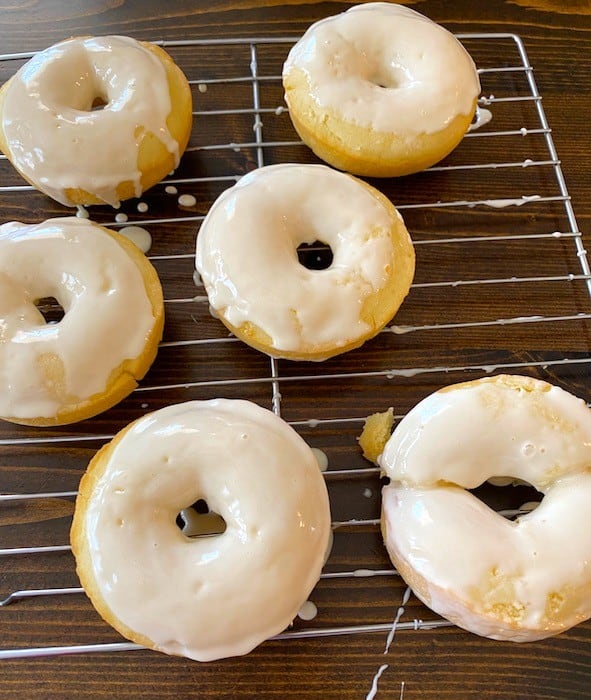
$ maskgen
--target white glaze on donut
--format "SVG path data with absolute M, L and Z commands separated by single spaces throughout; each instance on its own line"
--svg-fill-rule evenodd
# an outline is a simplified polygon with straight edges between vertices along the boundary
M 145 131 L 154 134 L 174 157 L 177 165 L 179 157 L 178 143 L 170 134 L 166 121 L 172 107 L 165 69 L 157 58 L 137 41 L 120 35 L 103 37 L 65 40 L 35 55 L 10 81 L 4 101 L 2 122 L 12 161 L 17 169 L 43 192 L 66 206 L 73 206 L 65 190 L 80 188 L 115 207 L 118 203 L 116 185 L 127 180 L 134 183 L 137 197 L 141 192 L 138 150 L 139 139 Z M 102 109 L 93 111 L 93 102 L 98 98 L 107 104 Z
M 100 228 L 85 219 L 68 217 L 53 219 L 33 226 L 12 222 L 0 226 L 0 415 L 26 419 L 56 416 L 66 396 L 68 403 L 79 402 L 105 390 L 112 371 L 124 361 L 139 356 L 155 323 L 140 271 L 118 243 Z M 34 301 L 53 296 L 64 309 L 65 315 L 59 323 L 47 324 Z M 64 389 L 60 396 L 47 378 L 54 375 L 63 379 Z M 48 362 L 54 369 L 47 371 Z
M 552 385 L 527 378 L 501 375 L 440 390 L 420 402 L 399 424 L 386 446 L 379 463 L 392 481 L 383 491 L 383 527 L 386 545 L 397 566 L 413 580 L 415 591 L 432 609 L 467 629 L 489 637 L 522 641 L 544 638 L 568 628 L 591 616 L 591 531 L 584 525 L 591 494 L 591 413 L 583 401 Z M 474 488 L 493 476 L 514 477 L 530 483 L 545 494 L 540 506 L 512 523 L 493 511 L 465 489 Z
M 403 252 L 394 240 L 392 230 L 402 227 L 402 219 L 393 207 L 388 208 L 354 178 L 321 165 L 284 164 L 256 169 L 218 197 L 203 223 L 197 239 L 196 266 L 207 291 L 211 306 L 237 328 L 249 321 L 268 334 L 274 348 L 284 351 L 296 350 L 302 343 L 311 345 L 334 344 L 339 347 L 369 331 L 370 327 L 360 316 L 364 298 L 385 285 Z M 298 263 L 297 249 L 300 244 L 320 241 L 332 247 L 333 261 L 328 269 L 311 270 Z M 404 228 L 404 241 L 410 240 Z
M 307 74 L 314 99 L 320 107 L 337 112 L 345 121 L 380 132 L 391 132 L 394 123 L 400 137 L 441 131 L 458 115 L 470 115 L 474 108 L 474 101 L 481 88 L 472 59 L 452 34 L 426 17 L 405 6 L 379 2 L 354 6 L 344 13 L 321 20 L 311 26 L 290 52 L 284 66 L 284 78 L 296 67 Z
M 326 487 L 312 451 L 294 430 L 274 414 L 250 402 L 221 399 L 170 406 L 140 419 L 117 442 L 100 474 L 84 515 L 85 544 L 90 550 L 93 578 L 108 608 L 124 625 L 149 638 L 158 650 L 204 661 L 247 653 L 260 643 L 290 625 L 319 578 L 330 535 L 330 515 Z M 179 512 L 201 498 L 226 521 L 226 531 L 219 536 L 187 539 L 174 522 Z

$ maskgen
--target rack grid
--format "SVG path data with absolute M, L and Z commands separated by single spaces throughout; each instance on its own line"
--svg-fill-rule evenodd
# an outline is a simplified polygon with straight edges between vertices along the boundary
M 123 204 L 124 222 L 105 206 L 91 209 L 91 217 L 120 230 L 132 224 L 148 228 L 154 241 L 150 256 L 163 281 L 168 323 L 155 367 L 134 394 L 106 415 L 71 427 L 46 430 L 0 425 L 0 483 L 9 483 L 0 496 L 1 607 L 80 596 L 66 534 L 78 479 L 90 455 L 131 419 L 171 401 L 223 396 L 253 399 L 284 417 L 309 443 L 326 452 L 335 544 L 312 600 L 318 600 L 318 617 L 311 622 L 298 622 L 276 639 L 389 631 L 404 587 L 379 545 L 379 470 L 363 461 L 354 442 L 368 413 L 394 406 L 396 420 L 435 387 L 493 372 L 517 372 L 548 378 L 579 394 L 588 390 L 578 381 L 589 365 L 591 271 L 531 64 L 521 39 L 513 34 L 458 34 L 476 60 L 483 89 L 477 122 L 459 147 L 442 163 L 412 177 L 372 182 L 393 200 L 404 217 L 417 249 L 417 275 L 408 298 L 390 326 L 361 349 L 319 365 L 269 359 L 241 345 L 209 313 L 206 295 L 193 276 L 194 235 L 216 196 L 251 169 L 276 162 L 317 162 L 293 132 L 282 98 L 281 65 L 295 38 L 256 38 L 157 42 L 168 50 L 188 76 L 194 95 L 194 133 L 178 170 L 142 198 L 146 211 L 137 210 L 137 201 Z M 21 181 L 2 155 L 0 162 L 2 221 L 17 213 L 33 221 L 65 212 Z M 361 600 L 372 600 L 372 586 L 387 584 L 392 606 L 349 620 L 343 612 L 329 612 L 333 587 L 344 581 Z M 64 644 L 60 637 L 51 645 L 0 649 L 0 659 L 136 649 L 137 645 L 115 641 Z M 435 630 L 448 624 L 414 601 L 414 619 L 394 622 L 399 630 Z M 0 77 L 7 78 L 31 53 L 0 55 Z M 43 471 L 44 455 L 53 449 L 63 455 L 64 469 L 49 476 Z M 39 586 L 26 578 L 26 567 L 12 573 L 10 563 L 39 557 L 54 563 L 30 567 Z M 490 502 L 510 518 L 518 512 L 527 494 L 516 491 L 508 509 L 493 495 Z M 182 193 L 194 194 L 195 204 L 179 205 L 176 196 Z M 50 514 L 29 516 L 43 506 Z M 55 525 L 42 530 L 45 518 Z M 9 476 L 16 464 L 18 480 Z

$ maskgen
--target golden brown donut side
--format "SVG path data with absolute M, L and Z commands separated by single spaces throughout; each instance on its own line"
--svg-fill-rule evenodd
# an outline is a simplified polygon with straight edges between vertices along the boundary
M 472 111 L 466 115 L 458 114 L 444 129 L 434 133 L 424 133 L 407 138 L 391 133 L 377 132 L 344 120 L 334 111 L 324 108 L 320 109 L 313 99 L 309 80 L 304 71 L 292 67 L 284 82 L 287 100 L 291 106 L 290 117 L 298 135 L 318 157 L 336 168 L 358 175 L 372 177 L 389 177 L 402 176 L 421 171 L 437 163 L 454 150 L 461 141 L 470 126 L 477 103 L 475 98 Z
M 76 564 L 76 572 L 87 596 L 101 617 L 106 622 L 128 639 L 143 646 L 153 648 L 153 644 L 149 638 L 139 634 L 122 623 L 114 616 L 102 597 L 93 574 L 92 558 L 87 545 L 88 541 L 85 516 L 92 495 L 116 447 L 136 422 L 133 422 L 120 431 L 114 438 L 97 452 L 90 462 L 80 482 L 70 533 L 70 541 Z

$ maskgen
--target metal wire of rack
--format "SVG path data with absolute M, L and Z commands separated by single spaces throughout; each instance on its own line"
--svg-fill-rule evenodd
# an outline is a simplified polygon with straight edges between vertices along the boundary
M 256 356 L 243 376 L 219 368 L 217 376 L 180 376 L 179 381 L 152 375 L 135 391 L 133 411 L 144 411 L 156 396 L 165 403 L 167 393 L 174 390 L 192 396 L 213 391 L 261 397 L 300 432 L 311 436 L 320 425 L 336 431 L 345 429 L 348 450 L 360 429 L 365 413 L 356 413 L 350 403 L 337 410 L 327 397 L 346 381 L 366 395 L 397 381 L 406 386 L 416 378 L 583 367 L 591 362 L 583 344 L 566 356 L 556 344 L 546 342 L 548 327 L 581 328 L 591 319 L 591 271 L 556 149 L 523 41 L 514 34 L 463 34 L 458 36 L 476 57 L 485 96 L 488 80 L 497 93 L 482 97 L 478 106 L 492 121 L 468 133 L 456 154 L 389 193 L 406 219 L 418 252 L 418 268 L 430 268 L 417 278 L 396 322 L 380 334 L 376 359 L 357 350 L 354 361 L 336 361 L 312 367 Z M 210 202 L 247 170 L 283 160 L 310 161 L 309 152 L 294 135 L 281 99 L 281 65 L 293 38 L 158 42 L 181 64 L 196 51 L 212 52 L 197 76 L 185 69 L 196 95 L 194 114 L 197 125 L 210 121 L 210 128 L 197 129 L 183 162 L 187 164 L 156 188 L 156 206 L 113 219 L 113 211 L 100 208 L 100 222 L 118 229 L 133 223 L 166 232 L 168 226 L 181 226 L 188 232 L 170 252 L 164 237 L 150 256 L 167 289 L 167 312 L 179 316 L 173 329 L 184 331 L 165 338 L 160 352 L 200 352 L 204 357 L 228 355 L 230 365 L 235 352 L 245 351 L 208 315 L 207 301 L 201 288 L 196 296 L 192 276 L 194 229 L 198 228 L 207 211 L 161 206 L 166 192 L 203 187 Z M 331 493 L 331 505 L 340 497 L 342 484 L 362 484 L 373 499 L 372 518 L 343 513 L 342 507 L 333 508 L 335 533 L 371 530 L 379 535 L 379 469 L 345 455 L 337 441 L 337 467 L 331 461 L 326 476 L 337 492 Z M 87 445 L 93 450 L 112 437 L 89 421 L 80 429 L 50 432 L 5 428 L 0 432 L 0 453 Z M 130 642 L 74 644 L 0 650 L 0 659 L 136 649 Z M 344 568 L 329 558 L 320 582 L 396 578 L 397 574 L 383 559 L 367 569 L 364 560 Z M 390 631 L 393 622 L 322 624 L 290 628 L 275 639 Z M 75 497 L 75 488 L 0 494 L 0 533 L 3 508 Z M 81 595 L 81 587 L 27 587 L 27 580 L 7 592 L 0 606 L 53 596 Z M 0 161 L 0 197 L 41 197 L 15 177 L 3 156 Z M 69 553 L 68 543 L 0 548 L 1 559 Z M 286 408 L 293 393 L 306 386 L 329 388 L 311 392 L 316 418 Z M 485 194 L 475 198 L 430 196 L 435 178 L 446 178 L 446 192 L 474 190 Z M 449 332 L 459 339 L 453 352 L 430 353 L 431 340 L 407 341 L 410 338 L 449 338 Z M 396 622 L 399 630 L 436 629 L 449 624 L 439 618 Z M 12 71 L 32 53 L 0 55 L 0 66 Z M 447 302 L 455 295 L 468 295 L 463 312 L 454 317 Z M 518 274 L 541 246 L 549 246 L 527 274 Z M 232 89 L 238 104 L 220 103 L 218 89 Z M 473 270 L 458 261 L 458 252 L 470 251 Z M 533 351 L 525 358 L 506 348 L 522 347 Z M 489 292 L 493 287 L 499 299 L 488 312 Z M 435 293 L 445 295 L 429 316 Z M 492 255 L 500 260 L 486 276 Z M 164 210 L 160 216 L 151 216 L 151 208 Z M 515 311 L 499 316 L 497 307 Z M 395 411 L 397 420 L 404 415 L 404 406 Z M 511 151 L 511 161 L 497 157 Z M 217 51 L 226 59 L 216 63 Z

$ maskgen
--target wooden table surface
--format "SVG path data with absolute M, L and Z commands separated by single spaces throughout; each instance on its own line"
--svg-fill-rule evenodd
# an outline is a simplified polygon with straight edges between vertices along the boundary
M 379 667 L 387 663 L 378 683 L 376 698 L 535 700 L 591 698 L 591 621 L 547 641 L 520 645 L 484 640 L 453 627 L 412 630 L 414 620 L 439 620 L 411 595 L 389 653 L 384 655 L 387 630 L 401 604 L 405 586 L 392 572 L 379 535 L 379 478 L 361 458 L 356 443 L 363 415 L 392 406 L 399 417 L 431 391 L 451 382 L 506 371 L 542 377 L 591 401 L 589 294 L 585 254 L 557 176 L 558 170 L 518 42 L 508 34 L 520 36 L 535 76 L 580 231 L 588 232 L 591 215 L 589 100 L 591 65 L 591 3 L 587 0 L 488 0 L 419 0 L 408 4 L 462 36 L 482 71 L 483 95 L 493 121 L 467 137 L 440 169 L 399 180 L 374 182 L 400 206 L 417 248 L 416 283 L 394 323 L 407 333 L 384 333 L 360 350 L 320 365 L 277 362 L 276 398 L 281 394 L 281 414 L 314 446 L 326 452 L 333 521 L 352 521 L 336 529 L 333 549 L 324 573 L 348 575 L 322 579 L 311 597 L 319 613 L 311 622 L 295 621 L 294 630 L 313 629 L 311 638 L 268 641 L 246 657 L 202 664 L 143 650 L 0 659 L 0 697 L 27 700 L 69 698 L 255 698 L 344 700 L 366 698 Z M 253 130 L 254 114 L 207 115 L 212 110 L 250 108 L 252 99 L 251 43 L 168 47 L 192 81 L 197 115 L 190 149 L 175 176 L 179 193 L 194 194 L 197 204 L 182 209 L 161 184 L 143 197 L 149 212 L 139 214 L 134 201 L 122 209 L 153 234 L 153 256 L 178 256 L 155 261 L 168 300 L 195 296 L 190 255 L 200 219 L 229 179 L 264 163 L 315 160 L 297 140 L 286 113 L 281 113 L 282 91 L 277 77 L 290 43 L 254 43 L 260 80 L 262 131 Z M 140 391 L 103 415 L 67 429 L 37 430 L 0 424 L 0 491 L 6 495 L 74 491 L 87 462 L 105 438 L 147 410 L 183 400 L 223 396 L 247 398 L 271 407 L 270 361 L 238 343 L 210 343 L 226 334 L 203 303 L 168 303 L 165 341 L 190 341 L 188 345 L 163 347 Z M 347 8 L 344 2 L 202 0 L 6 0 L 0 4 L 0 54 L 39 50 L 69 35 L 127 34 L 139 39 L 164 41 L 299 36 L 313 21 Z M 73 497 L 0 501 L 0 598 L 16 591 L 78 586 L 70 552 L 6 553 L 5 549 L 67 544 Z M 120 637 L 100 620 L 84 596 L 76 593 L 21 599 L 0 609 L 1 657 L 19 649 L 120 642 Z M 0 161 L 0 222 L 16 219 L 32 222 L 64 213 L 65 209 L 33 191 L 2 190 L 23 184 L 6 161 Z M 482 493 L 494 507 L 517 506 L 532 496 L 528 490 L 512 487 Z M 0 60 L 0 81 L 7 79 L 23 60 Z M 113 222 L 113 211 L 97 206 L 90 215 L 101 222 Z M 363 568 L 387 573 L 370 577 L 352 575 Z M 359 633 L 361 625 L 383 625 L 379 632 Z M 357 628 L 356 633 L 321 635 L 345 627 Z M 248 76 L 243 83 L 223 82 L 235 76 Z M 508 198 L 514 206 L 498 206 Z

